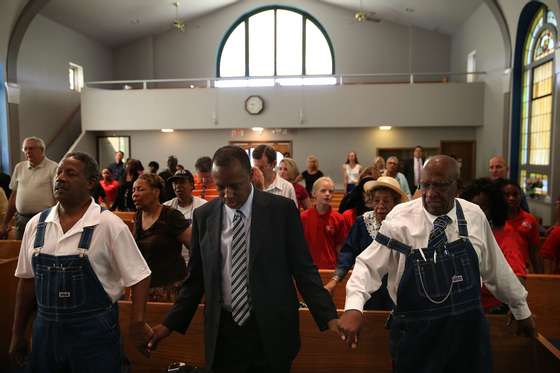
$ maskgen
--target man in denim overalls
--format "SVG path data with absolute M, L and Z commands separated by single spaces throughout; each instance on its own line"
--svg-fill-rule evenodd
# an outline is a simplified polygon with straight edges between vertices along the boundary
M 532 337 L 535 333 L 535 325 L 526 301 L 527 293 L 514 274 L 496 243 L 484 214 L 477 205 L 455 198 L 460 168 L 455 160 L 446 156 L 434 156 L 426 165 L 421 176 L 422 198 L 395 207 L 385 220 L 375 240 L 357 259 L 352 275 L 348 282 L 345 312 L 340 321 L 343 338 L 351 347 L 356 347 L 358 335 L 362 322 L 362 310 L 371 293 L 379 288 L 383 276 L 388 273 L 388 290 L 396 305 L 390 320 L 390 339 L 395 371 L 399 373 L 410 372 L 440 373 L 459 372 L 490 372 L 492 368 L 489 329 L 481 305 L 480 297 L 481 279 L 494 295 L 508 305 L 518 322 L 519 332 Z
M 29 357 L 29 370 L 33 372 L 49 373 L 74 372 L 105 372 L 117 373 L 121 371 L 122 351 L 117 302 L 125 286 L 132 286 L 133 308 L 130 330 L 131 336 L 137 346 L 144 345 L 152 331 L 144 321 L 144 308 L 151 272 L 139 251 L 129 230 L 119 218 L 97 205 L 90 196 L 90 191 L 98 181 L 99 172 L 96 162 L 88 154 L 75 152 L 65 156 L 58 168 L 55 189 L 57 205 L 34 216 L 27 226 L 22 242 L 16 275 L 19 279 L 10 352 L 11 357 L 20 365 L 24 363 L 26 352 L 25 330 L 33 310 L 37 307 L 37 315 L 33 325 L 32 351 Z

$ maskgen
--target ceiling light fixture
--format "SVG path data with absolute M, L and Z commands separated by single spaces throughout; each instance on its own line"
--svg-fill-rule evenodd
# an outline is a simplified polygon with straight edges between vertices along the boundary
M 382 20 L 379 18 L 375 17 L 376 12 L 366 12 L 363 7 L 362 0 L 360 0 L 360 5 L 359 9 L 354 15 L 355 20 L 359 23 L 362 23 L 366 21 L 370 21 L 373 22 L 378 23 Z
M 392 129 L 392 126 L 389 126 L 385 125 L 383 126 L 379 126 L 379 129 L 383 131 L 388 131 Z
M 262 127 L 252 127 L 252 129 L 251 127 L 252 131 L 259 133 L 259 134 L 263 132 L 264 128 Z
M 179 5 L 181 4 L 177 1 L 178 2 L 174 2 L 173 5 L 175 8 L 175 18 L 172 24 L 173 28 L 174 28 L 179 32 L 184 32 L 185 30 L 185 23 L 181 20 L 179 18 Z
M 163 128 L 165 129 L 161 129 L 161 132 L 166 133 L 173 133 L 174 131 L 174 129 L 169 129 Z

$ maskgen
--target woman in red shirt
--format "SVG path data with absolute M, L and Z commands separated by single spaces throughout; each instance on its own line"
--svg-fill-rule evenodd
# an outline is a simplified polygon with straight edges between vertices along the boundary
M 504 194 L 508 207 L 508 213 L 507 224 L 520 235 L 523 240 L 523 245 L 521 248 L 521 254 L 533 273 L 542 273 L 542 264 L 538 257 L 539 246 L 540 242 L 539 231 L 539 225 L 535 217 L 531 214 L 521 209 L 521 197 L 523 192 L 518 184 L 512 180 L 499 180 L 498 185 Z
M 101 175 L 103 176 L 99 182 L 101 186 L 105 192 L 106 196 L 107 207 L 111 207 L 115 200 L 119 186 L 119 182 L 113 179 L 111 172 L 107 169 L 103 169 Z M 101 199 L 99 202 L 100 203 L 104 202 Z
M 523 245 L 523 240 L 520 236 L 510 225 L 506 224 L 508 209 L 508 205 L 500 187 L 489 179 L 483 178 L 476 180 L 461 193 L 461 198 L 465 199 L 480 206 L 488 220 L 495 238 L 506 260 L 521 282 L 524 283 L 527 272 L 526 263 L 521 253 L 521 248 Z M 487 313 L 507 313 L 508 307 L 497 299 L 484 287 L 481 290 L 481 298 L 483 307 Z

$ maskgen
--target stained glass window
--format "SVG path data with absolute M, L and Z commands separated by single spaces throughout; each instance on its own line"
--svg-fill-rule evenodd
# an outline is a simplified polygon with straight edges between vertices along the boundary
M 534 60 L 540 59 L 554 52 L 554 38 L 551 30 L 545 29 L 540 35 L 536 43 L 536 46 L 534 54 Z
M 292 8 L 274 6 L 259 9 L 238 20 L 227 34 L 218 57 L 218 77 L 262 77 L 300 75 L 334 75 L 334 61 L 332 47 L 328 36 L 322 27 L 313 17 L 306 13 Z
M 543 6 L 537 13 L 527 34 L 524 47 L 524 63 L 522 80 L 521 118 L 519 158 L 520 156 L 520 184 L 531 197 L 536 198 L 546 197 L 549 192 L 548 182 L 550 173 L 552 130 L 553 120 L 552 116 L 554 85 L 554 52 L 557 38 L 556 23 L 556 17 Z

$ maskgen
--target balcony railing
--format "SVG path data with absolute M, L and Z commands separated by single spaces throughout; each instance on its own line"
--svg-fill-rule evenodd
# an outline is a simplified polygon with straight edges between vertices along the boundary
M 192 89 L 201 88 L 255 87 L 304 86 L 337 85 L 384 84 L 418 84 L 422 83 L 477 82 L 486 72 L 457 73 L 447 72 L 427 72 L 423 73 L 392 73 L 358 74 L 322 75 L 304 76 L 283 76 L 261 77 L 207 78 L 172 79 L 132 80 L 104 81 L 95 81 L 86 83 L 86 87 L 111 90 L 157 89 L 182 88 Z

